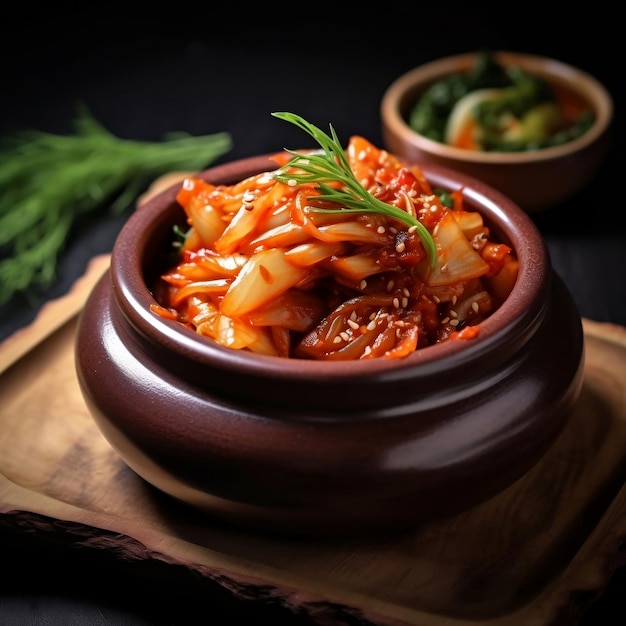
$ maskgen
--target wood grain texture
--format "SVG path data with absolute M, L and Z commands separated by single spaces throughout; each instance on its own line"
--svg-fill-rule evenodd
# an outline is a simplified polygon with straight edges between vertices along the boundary
M 170 564 L 173 572 L 188 571 L 206 581 L 207 599 L 220 592 L 250 603 L 281 605 L 287 613 L 307 614 L 315 624 L 467 626 L 476 622 L 496 626 L 548 626 L 581 612 L 604 589 L 613 570 L 625 562 L 620 546 L 626 537 L 626 368 L 626 328 L 584 320 L 586 359 L 583 392 L 561 437 L 532 471 L 496 497 L 460 515 L 416 528 L 410 533 L 371 540 L 307 541 L 250 533 L 218 523 L 157 492 L 126 467 L 99 432 L 84 405 L 74 370 L 74 333 L 85 297 L 108 266 L 107 256 L 96 257 L 70 294 L 48 305 L 33 324 L 0 344 L 0 524 L 22 533 L 62 540 L 77 549 L 110 551 L 123 561 L 157 561 Z

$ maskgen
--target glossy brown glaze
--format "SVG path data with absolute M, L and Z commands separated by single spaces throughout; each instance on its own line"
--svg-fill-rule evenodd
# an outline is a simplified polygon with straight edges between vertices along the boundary
M 427 138 L 415 132 L 408 123 L 410 112 L 422 92 L 433 83 L 452 73 L 466 72 L 476 64 L 475 53 L 463 54 L 439 59 L 412 69 L 400 76 L 388 87 L 383 96 L 380 109 L 383 138 L 388 150 L 409 160 L 448 167 L 481 180 L 504 193 L 531 214 L 556 206 L 583 188 L 596 173 L 604 160 L 609 146 L 613 109 L 612 98 L 604 86 L 592 76 L 578 69 L 553 59 L 528 54 L 500 51 L 495 56 L 504 65 L 515 65 L 540 77 L 556 88 L 573 92 L 586 102 L 594 113 L 596 121 L 589 131 L 577 139 L 559 146 L 533 151 L 505 153 L 491 153 L 453 147 Z
M 540 459 L 561 431 L 582 386 L 583 344 L 582 322 L 569 293 L 551 267 L 545 243 L 526 213 L 498 192 L 470 178 L 429 165 L 423 171 L 434 186 L 452 190 L 463 185 L 466 205 L 481 212 L 495 235 L 513 246 L 520 261 L 519 280 L 506 302 L 484 322 L 475 340 L 452 340 L 420 350 L 405 359 L 350 362 L 322 362 L 269 357 L 224 348 L 150 311 L 152 285 L 175 223 L 184 223 L 184 214 L 175 201 L 176 185 L 156 197 L 130 217 L 115 243 L 110 268 L 93 291 L 80 318 L 76 347 L 76 365 L 82 392 L 97 425 L 121 458 L 148 482 L 168 494 L 220 518 L 260 530 L 329 535 L 408 529 L 418 523 L 461 511 L 492 496 L 518 479 Z M 229 183 L 274 166 L 265 155 L 209 169 L 201 175 L 212 183 Z

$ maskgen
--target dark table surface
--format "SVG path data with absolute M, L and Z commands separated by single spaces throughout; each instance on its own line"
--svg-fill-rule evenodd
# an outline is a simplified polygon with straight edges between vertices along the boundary
M 540 6 L 482 4 L 464 7 L 441 3 L 435 8 L 420 8 L 419 2 L 345 9 L 329 4 L 311 3 L 309 12 L 286 3 L 242 5 L 230 1 L 216 9 L 209 4 L 154 7 L 132 17 L 102 6 L 68 10 L 8 4 L 0 9 L 0 135 L 33 128 L 58 133 L 71 133 L 78 103 L 84 103 L 98 120 L 119 137 L 155 141 L 178 129 L 196 135 L 227 131 L 233 136 L 233 150 L 219 162 L 298 146 L 302 132 L 270 117 L 271 111 L 292 111 L 325 128 L 331 122 L 343 140 L 357 133 L 382 146 L 378 105 L 385 89 L 396 77 L 414 66 L 436 58 L 486 47 L 543 54 L 578 66 L 599 78 L 614 96 L 616 114 L 611 151 L 601 172 L 574 199 L 533 217 L 548 243 L 554 266 L 571 291 L 583 317 L 626 326 L 626 233 L 623 224 L 623 72 L 614 69 L 625 51 L 620 2 L 557 2 L 549 15 L 539 14 Z M 284 623 L 282 614 L 262 616 L 252 606 L 208 606 L 200 590 L 188 581 L 178 586 L 158 565 L 132 567 L 113 556 L 79 553 L 4 529 L 0 534 L 0 624 L 146 624 L 229 623 L 240 617 L 247 623 Z M 105 210 L 76 225 L 65 245 L 54 284 L 44 292 L 16 298 L 0 308 L 0 341 L 31 322 L 44 302 L 62 295 L 84 271 L 91 256 L 110 251 L 116 236 L 134 206 L 117 215 Z M 604 595 L 592 603 L 578 622 L 584 626 L 626 623 L 626 570 L 617 569 Z

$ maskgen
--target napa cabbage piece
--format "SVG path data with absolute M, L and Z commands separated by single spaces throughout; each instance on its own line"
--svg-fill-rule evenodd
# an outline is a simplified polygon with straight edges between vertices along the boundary
M 288 261 L 282 249 L 271 248 L 258 252 L 250 257 L 240 271 L 236 278 L 228 287 L 221 302 L 221 311 L 226 315 L 232 317 L 241 317 L 264 305 L 283 294 L 286 290 L 294 286 L 306 276 L 307 270 L 296 266 Z
M 434 286 L 465 282 L 486 274 L 489 270 L 489 266 L 471 245 L 452 213 L 446 213 L 438 223 L 433 233 L 437 252 L 435 265 L 425 271 L 425 281 L 427 285 Z

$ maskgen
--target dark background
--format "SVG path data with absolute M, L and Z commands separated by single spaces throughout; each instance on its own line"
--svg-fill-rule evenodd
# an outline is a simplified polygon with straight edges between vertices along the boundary
M 331 122 L 342 140 L 357 133 L 382 146 L 378 105 L 387 86 L 403 72 L 432 59 L 485 47 L 542 54 L 570 63 L 596 76 L 613 94 L 616 112 L 611 153 L 595 180 L 572 200 L 534 217 L 548 244 L 555 268 L 569 287 L 584 318 L 626 325 L 626 234 L 623 223 L 623 67 L 624 43 L 622 2 L 577 2 L 530 5 L 526 3 L 381 3 L 369 8 L 362 2 L 345 9 L 342 3 L 188 3 L 140 6 L 85 3 L 73 9 L 6 2 L 0 12 L 0 136 L 31 128 L 58 133 L 71 133 L 78 104 L 83 103 L 115 136 L 155 142 L 176 129 L 196 135 L 227 131 L 233 136 L 233 150 L 219 162 L 301 145 L 301 131 L 270 116 L 271 111 L 291 111 L 326 129 Z M 128 566 L 110 555 L 85 555 L 65 546 L 49 545 L 6 529 L 0 533 L 3 582 L 0 591 L 0 624 L 192 624 L 191 615 L 212 615 L 212 624 L 230 623 L 238 614 L 252 623 L 280 623 L 280 615 L 263 615 L 225 600 L 216 613 L 193 583 L 156 564 Z M 117 216 L 104 209 L 75 226 L 60 258 L 57 279 L 48 291 L 17 298 L 0 308 L 0 341 L 32 321 L 43 303 L 66 292 L 94 255 L 110 251 L 116 235 L 134 206 Z M 626 588 L 626 574 L 619 570 L 605 595 L 584 615 L 581 625 L 626 623 L 626 609 L 620 595 Z M 157 594 L 143 589 L 164 579 Z

